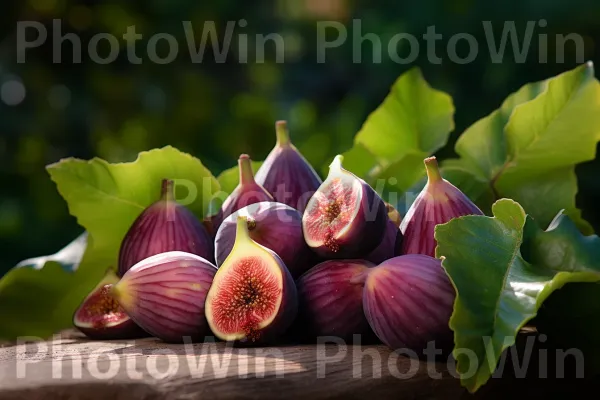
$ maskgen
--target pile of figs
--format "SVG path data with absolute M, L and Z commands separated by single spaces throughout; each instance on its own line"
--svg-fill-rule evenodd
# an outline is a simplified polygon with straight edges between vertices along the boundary
M 394 349 L 407 348 L 420 353 L 433 341 L 442 345 L 452 342 L 452 334 L 448 325 L 455 298 L 455 291 L 439 260 L 435 258 L 434 226 L 459 216 L 482 213 L 464 194 L 441 176 L 434 156 L 424 160 L 428 181 L 403 218 L 368 183 L 343 168 L 343 156 L 335 157 L 324 182 L 291 142 L 285 121 L 276 122 L 277 144 L 254 175 L 249 155 L 239 156 L 239 184 L 224 202 L 218 213 L 202 222 L 175 200 L 173 181 L 167 178 L 157 184 L 158 199 L 137 217 L 122 242 L 119 257 L 118 274 L 106 278 L 88 295 L 74 315 L 74 325 L 92 339 L 119 339 L 152 336 L 167 342 L 202 341 L 208 336 L 243 344 L 274 344 L 294 340 L 310 344 L 320 336 L 335 336 L 350 341 L 358 335 L 385 344 Z

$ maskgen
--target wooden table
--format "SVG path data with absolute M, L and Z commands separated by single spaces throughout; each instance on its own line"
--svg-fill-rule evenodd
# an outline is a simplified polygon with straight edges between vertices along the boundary
M 572 397 L 586 389 L 599 391 L 600 380 L 590 377 L 583 379 L 556 379 L 550 352 L 548 363 L 540 361 L 538 350 L 532 352 L 527 378 L 516 379 L 510 356 L 501 377 L 493 378 L 474 395 L 468 394 L 456 378 L 452 362 L 419 360 L 396 355 L 383 345 L 346 346 L 326 345 L 299 345 L 268 348 L 236 348 L 221 342 L 181 345 L 165 344 L 153 338 L 123 341 L 89 341 L 79 333 L 68 331 L 55 336 L 52 340 L 18 344 L 5 344 L 0 350 L 0 400 L 19 399 L 109 399 L 114 400 L 161 399 L 330 399 L 456 399 L 532 399 Z M 548 366 L 548 378 L 537 378 L 540 366 Z M 520 336 L 519 343 L 523 343 L 535 333 Z M 567 366 L 567 375 L 573 375 L 574 366 Z

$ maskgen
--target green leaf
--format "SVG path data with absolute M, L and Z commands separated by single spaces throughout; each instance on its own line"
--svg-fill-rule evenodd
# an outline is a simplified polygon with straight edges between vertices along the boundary
M 539 308 L 546 298 L 555 290 L 570 282 L 594 282 L 600 280 L 600 269 L 597 264 L 587 262 L 588 258 L 565 254 L 562 258 L 524 258 L 521 252 L 522 244 L 530 245 L 537 235 L 549 235 L 549 233 L 535 230 L 519 203 L 503 198 L 492 205 L 493 218 L 484 216 L 468 216 L 457 218 L 436 227 L 435 238 L 438 242 L 436 257 L 442 258 L 442 264 L 456 288 L 457 295 L 450 323 L 455 339 L 454 355 L 457 361 L 457 369 L 461 376 L 461 382 L 470 392 L 474 392 L 490 378 L 503 351 L 515 343 L 515 338 L 520 329 L 537 314 Z M 577 243 L 581 236 L 575 236 L 570 239 Z M 477 359 L 472 359 L 466 349 L 473 353 Z M 591 250 L 584 246 L 576 248 L 585 251 Z M 530 224 L 524 237 L 526 221 Z M 527 255 L 533 254 L 528 246 Z
M 221 191 L 227 194 L 229 194 L 235 189 L 239 182 L 239 168 L 237 165 L 235 166 L 223 171 L 217 176 L 217 180 L 219 183 Z M 262 161 L 252 161 L 251 164 L 254 175 L 262 164 Z
M 94 252 L 106 255 L 109 266 L 116 267 L 120 244 L 130 226 L 141 212 L 159 198 L 162 179 L 167 178 L 175 180 L 177 191 L 177 200 L 188 207 L 200 220 L 205 216 L 214 193 L 219 190 L 219 183 L 199 160 L 172 147 L 168 146 L 163 148 L 140 153 L 134 162 L 112 164 L 98 158 L 87 161 L 69 158 L 47 167 L 52 179 L 56 184 L 59 192 L 66 201 L 71 214 L 76 217 L 79 224 L 87 230 L 94 243 Z
M 370 114 L 355 138 L 353 148 L 345 153 L 344 164 L 345 168 L 364 178 L 368 182 L 373 184 L 379 179 L 388 179 L 393 176 L 397 181 L 392 186 L 401 194 L 415 184 L 425 173 L 422 160 L 446 145 L 450 132 L 454 129 L 454 106 L 450 96 L 429 86 L 418 68 L 413 68 L 399 77 L 392 87 L 389 94 L 378 108 Z
M 575 204 L 577 185 L 574 169 L 575 165 L 595 158 L 596 144 L 600 139 L 600 84 L 594 76 L 593 64 L 589 63 L 547 80 L 526 85 L 507 98 L 501 107 L 466 130 L 457 141 L 455 149 L 461 158 L 453 163 L 476 178 L 485 181 L 494 195 L 494 199 L 511 198 L 519 202 L 540 225 L 545 226 L 552 220 L 558 210 L 565 209 L 584 233 L 591 233 L 591 226 L 581 218 L 581 214 Z M 474 198 L 475 203 L 480 204 L 480 198 Z
M 103 276 L 106 270 L 106 265 L 102 255 L 90 251 L 83 256 L 84 248 L 92 246 L 91 241 L 83 234 L 54 255 L 36 259 L 32 262 L 23 262 L 5 274 L 0 281 L 0 339 L 13 340 L 20 336 L 34 336 L 45 338 L 58 331 L 72 326 L 72 316 L 84 298 Z

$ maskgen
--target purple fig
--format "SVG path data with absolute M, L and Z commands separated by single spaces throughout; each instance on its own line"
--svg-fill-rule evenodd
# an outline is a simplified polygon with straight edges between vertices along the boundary
M 212 222 L 214 231 L 217 231 L 223 220 L 240 209 L 254 203 L 265 201 L 274 201 L 273 196 L 262 186 L 256 182 L 252 169 L 251 160 L 247 154 L 241 154 L 238 160 L 239 174 L 239 184 L 225 200 L 222 205 L 217 215 L 214 216 Z
M 464 194 L 456 187 L 442 177 L 435 157 L 429 157 L 424 160 L 427 173 L 428 181 L 407 212 L 400 225 L 400 229 L 403 235 L 402 254 L 421 254 L 435 257 L 435 250 L 437 243 L 434 238 L 434 230 L 436 225 L 445 223 L 454 218 L 466 215 L 483 215 L 482 211 Z
M 298 210 L 303 213 L 310 198 L 323 182 L 313 168 L 292 143 L 290 139 L 286 121 L 276 121 L 276 130 L 277 143 L 256 173 L 256 181 L 272 194 L 275 201 L 286 204 Z
M 388 219 L 384 202 L 376 192 L 363 180 L 346 170 L 342 168 L 342 156 L 338 154 L 330 166 L 328 176 L 310 200 L 303 216 L 303 229 L 306 242 L 318 255 L 331 259 L 345 259 L 362 258 L 367 255 L 379 245 L 384 236 Z
M 392 221 L 388 219 L 384 236 L 379 245 L 370 253 L 363 258 L 375 264 L 379 264 L 388 259 L 401 255 L 401 249 L 403 236 L 398 227 Z
M 110 293 L 113 284 L 117 283 L 119 279 L 114 273 L 109 272 L 103 279 L 90 293 L 84 300 L 74 314 L 73 320 L 74 326 L 91 339 L 103 340 L 124 339 L 132 339 L 150 336 L 133 322 L 116 300 Z
M 212 239 L 201 222 L 184 206 L 176 202 L 174 198 L 174 181 L 165 178 L 162 182 L 161 198 L 143 211 L 133 223 L 122 242 L 120 248 L 118 269 L 120 277 L 124 275 L 128 269 L 137 263 L 153 255 L 169 251 L 181 251 L 198 255 L 212 262 L 214 249 Z
M 146 331 L 165 342 L 182 343 L 186 337 L 195 342 L 211 334 L 205 316 L 204 307 L 207 294 L 217 269 L 214 265 L 205 259 L 193 254 L 177 251 L 172 251 L 159 254 L 146 258 L 129 269 L 118 283 L 113 286 L 112 293 L 129 316 Z
M 235 245 L 229 255 L 217 271 L 206 301 L 206 315 L 212 331 L 219 339 L 245 344 L 268 343 L 284 334 L 296 317 L 297 311 L 297 293 L 293 279 L 283 261 L 272 251 L 252 240 L 248 228 L 248 222 L 244 216 L 237 216 Z
M 311 337 L 324 336 L 336 336 L 346 340 L 352 340 L 354 334 L 368 337 L 372 337 L 372 333 L 363 311 L 363 289 L 368 269 L 376 266 L 368 261 L 360 260 L 329 260 L 315 266 L 301 276 L 296 282 L 298 291 L 299 307 L 299 325 L 308 332 Z
M 455 297 L 455 291 L 439 260 L 428 256 L 415 254 L 395 257 L 368 271 L 363 296 L 363 305 L 366 318 L 374 332 L 381 341 L 393 349 L 408 348 L 421 355 L 430 341 L 435 341 L 436 348 L 447 349 L 452 340 L 452 332 L 449 327 L 449 320 L 452 314 Z
M 274 252 L 280 257 L 291 273 L 293 278 L 297 278 L 313 264 L 309 264 L 311 252 L 304 239 L 302 228 L 302 214 L 294 208 L 279 202 L 261 202 L 244 207 L 225 219 L 218 230 L 215 241 L 215 258 L 218 266 L 222 265 L 231 252 L 236 238 L 237 222 L 237 216 L 244 216 L 247 221 L 250 238 L 259 244 L 266 247 Z

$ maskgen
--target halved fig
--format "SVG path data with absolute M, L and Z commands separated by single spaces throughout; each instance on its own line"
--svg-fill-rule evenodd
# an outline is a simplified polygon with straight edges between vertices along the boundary
M 385 203 L 381 198 L 367 183 L 342 167 L 343 156 L 337 155 L 331 165 L 327 178 L 310 200 L 303 216 L 303 229 L 306 242 L 318 255 L 328 258 L 363 258 L 377 247 L 383 238 L 388 220 Z
M 212 331 L 219 339 L 246 344 L 264 343 L 274 340 L 288 329 L 297 314 L 297 294 L 295 284 L 285 264 L 274 252 L 255 242 L 250 238 L 247 218 L 238 215 L 235 245 L 230 254 L 218 270 L 208 294 L 206 302 L 206 316 Z
M 363 258 L 375 264 L 379 264 L 388 259 L 401 255 L 403 235 L 399 229 L 392 220 L 388 219 L 386 226 L 386 230 L 383 238 L 379 245 L 374 250 Z
M 110 292 L 113 284 L 117 283 L 119 279 L 115 273 L 109 271 L 103 279 L 91 292 L 84 300 L 75 313 L 73 317 L 73 322 L 75 327 L 91 339 L 103 340 L 140 338 L 150 336 L 132 321 Z
M 180 251 L 171 251 L 149 257 L 141 261 L 128 270 L 119 282 L 112 287 L 112 293 L 133 320 L 145 330 L 161 340 L 171 343 L 181 343 L 187 338 L 192 341 L 198 341 L 210 334 L 204 311 L 206 296 L 216 271 L 216 266 L 200 256 Z

